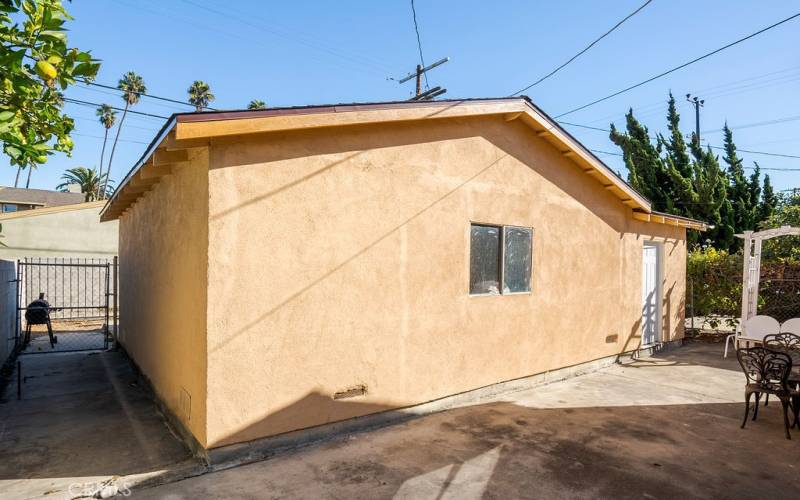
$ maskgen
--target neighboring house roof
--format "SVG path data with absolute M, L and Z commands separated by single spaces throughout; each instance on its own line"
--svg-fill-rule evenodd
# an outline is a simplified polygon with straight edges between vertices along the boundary
M 101 214 L 101 220 L 117 219 L 134 201 L 170 172 L 172 164 L 188 161 L 187 149 L 208 146 L 209 138 L 243 135 L 279 131 L 383 123 L 437 120 L 473 116 L 500 115 L 508 122 L 519 120 L 527 125 L 533 133 L 551 143 L 566 157 L 637 213 L 649 215 L 653 212 L 649 201 L 619 177 L 604 163 L 526 97 L 425 101 L 411 101 L 344 104 L 234 111 L 197 112 L 173 114 L 150 144 L 144 154 L 123 180 Z M 707 226 L 699 221 L 663 214 L 646 220 L 702 230 Z
M 35 217 L 49 214 L 88 209 L 92 209 L 102 207 L 106 202 L 104 199 L 99 201 L 89 202 L 84 202 L 75 204 L 54 206 L 33 210 L 26 210 L 15 212 L 0 213 L 0 221 L 22 218 Z
M 85 200 L 85 196 L 81 193 L 72 193 L 46 190 L 5 187 L 0 186 L 0 203 L 11 203 L 32 205 L 36 205 L 45 207 L 58 206 L 79 203 Z

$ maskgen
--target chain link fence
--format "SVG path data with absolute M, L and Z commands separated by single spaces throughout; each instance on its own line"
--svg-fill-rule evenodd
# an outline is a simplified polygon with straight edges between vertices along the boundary
M 688 335 L 716 335 L 732 333 L 737 328 L 741 312 L 742 278 L 742 254 L 728 255 L 724 253 L 707 252 L 690 256 L 687 269 L 686 327 Z M 757 314 L 772 316 L 781 323 L 793 317 L 800 317 L 800 262 L 790 259 L 762 260 L 761 267 Z

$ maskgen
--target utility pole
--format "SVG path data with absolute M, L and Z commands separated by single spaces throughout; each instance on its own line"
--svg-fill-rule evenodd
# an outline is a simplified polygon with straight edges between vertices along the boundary
M 449 56 L 433 63 L 426 67 L 423 67 L 418 63 L 414 72 L 399 80 L 398 83 L 402 84 L 412 79 L 416 78 L 416 91 L 414 100 L 423 100 L 419 97 L 423 95 L 422 88 L 422 78 L 424 74 L 432 69 L 441 65 L 449 61 Z
M 691 94 L 686 94 L 686 100 L 692 104 L 695 108 L 696 122 L 696 139 L 699 145 L 700 141 L 700 107 L 704 107 L 704 100 L 700 100 L 697 96 L 692 97 Z

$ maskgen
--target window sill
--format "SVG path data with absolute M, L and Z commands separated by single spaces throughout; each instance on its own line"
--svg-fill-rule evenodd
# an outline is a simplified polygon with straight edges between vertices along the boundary
M 524 295 L 532 295 L 532 291 L 528 291 L 526 292 L 512 292 L 500 294 L 501 293 L 492 293 L 473 294 L 471 293 L 467 296 L 471 298 L 494 297 L 517 296 Z

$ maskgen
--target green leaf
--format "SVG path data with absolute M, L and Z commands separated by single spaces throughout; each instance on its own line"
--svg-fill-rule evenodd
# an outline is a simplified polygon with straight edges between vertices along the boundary
M 0 112 L 0 121 L 4 122 L 10 120 L 15 116 L 15 112 L 13 111 L 4 111 Z
M 96 75 L 100 67 L 100 63 L 91 63 L 87 62 L 85 63 L 81 63 L 75 66 L 72 71 L 72 76 L 79 77 L 92 77 Z
M 40 33 L 39 38 L 43 40 L 51 40 L 56 41 L 62 43 L 66 43 L 67 40 L 66 33 L 62 31 L 48 30 L 49 31 L 44 31 Z
M 6 154 L 8 154 L 11 158 L 16 160 L 18 158 L 22 155 L 22 150 L 12 145 L 6 145 L 5 150 Z

